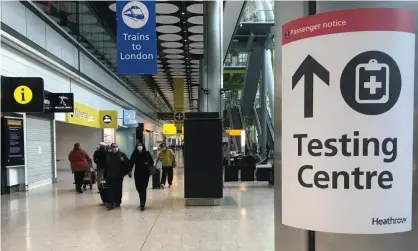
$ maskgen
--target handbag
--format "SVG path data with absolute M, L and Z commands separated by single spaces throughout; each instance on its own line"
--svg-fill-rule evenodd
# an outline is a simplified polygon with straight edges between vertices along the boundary
M 157 170 L 155 166 L 153 165 L 149 165 L 147 164 L 153 162 L 151 161 L 150 160 L 150 154 L 148 151 L 146 154 L 147 161 L 146 159 L 146 164 L 148 167 L 149 172 L 151 176 L 155 175 Z
M 148 169 L 151 176 L 155 175 L 157 170 L 155 166 L 148 166 Z

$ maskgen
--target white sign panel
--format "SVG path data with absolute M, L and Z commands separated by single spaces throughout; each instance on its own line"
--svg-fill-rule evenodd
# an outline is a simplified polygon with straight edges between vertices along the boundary
M 348 10 L 319 14 L 295 20 L 283 26 L 282 67 L 282 119 L 283 123 L 282 138 L 282 212 L 283 224 L 303 229 L 326 232 L 360 234 L 378 234 L 411 231 L 412 219 L 413 111 L 415 36 L 414 13 L 406 10 L 377 8 Z

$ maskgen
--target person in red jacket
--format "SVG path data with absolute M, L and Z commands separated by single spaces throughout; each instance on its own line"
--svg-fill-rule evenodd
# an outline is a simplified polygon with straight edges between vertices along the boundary
M 83 180 L 85 173 L 88 168 L 88 165 L 90 158 L 87 152 L 82 149 L 80 143 L 75 143 L 74 146 L 73 150 L 70 152 L 69 156 L 69 160 L 71 165 L 71 169 L 74 175 L 74 178 L 76 186 L 76 192 L 81 194 L 83 192 L 81 188 L 83 184 Z

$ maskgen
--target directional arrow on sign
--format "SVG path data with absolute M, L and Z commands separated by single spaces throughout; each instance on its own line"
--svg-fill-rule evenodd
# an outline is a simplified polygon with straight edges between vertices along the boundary
M 304 76 L 304 117 L 309 118 L 313 117 L 313 95 L 314 75 L 318 76 L 325 84 L 329 85 L 329 71 L 323 67 L 320 63 L 315 60 L 312 56 L 308 55 L 298 68 L 292 77 L 292 91 L 303 76 Z

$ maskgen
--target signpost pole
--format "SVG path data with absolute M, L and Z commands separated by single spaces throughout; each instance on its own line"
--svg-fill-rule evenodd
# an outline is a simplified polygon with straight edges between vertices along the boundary
M 307 234 L 308 250 L 309 251 L 315 251 L 316 247 L 316 242 L 315 244 L 316 236 L 315 231 L 308 230 Z M 315 15 L 316 13 L 316 1 L 314 0 L 310 0 L 308 3 L 308 15 Z M 313 99 L 311 104 L 311 106 L 309 110 L 313 110 Z M 306 102 L 306 96 L 307 94 L 305 90 L 305 92 L 305 102 Z M 312 80 L 312 89 L 313 87 L 313 79 Z M 305 83 L 305 87 L 306 89 L 306 85 L 307 83 Z M 313 78 L 313 77 L 313 73 L 311 77 Z M 312 90 L 312 94 L 313 96 L 313 92 Z M 306 103 L 305 103 L 305 107 L 306 107 Z M 306 114 L 306 110 L 305 108 L 305 112 Z M 306 82 L 306 78 L 305 81 Z

